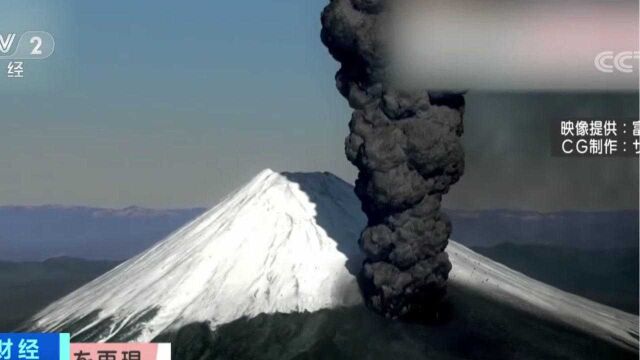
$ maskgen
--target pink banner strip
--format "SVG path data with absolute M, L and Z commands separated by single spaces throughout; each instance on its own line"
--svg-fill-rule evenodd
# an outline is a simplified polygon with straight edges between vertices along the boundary
M 171 360 L 171 348 L 170 344 L 162 343 L 72 343 L 70 360 Z

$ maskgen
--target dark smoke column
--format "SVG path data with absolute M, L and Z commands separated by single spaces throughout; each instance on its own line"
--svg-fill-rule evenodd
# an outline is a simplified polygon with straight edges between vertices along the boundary
M 341 67 L 336 76 L 337 87 L 354 110 L 349 126 L 351 131 L 345 142 L 346 156 L 359 170 L 355 191 L 368 218 L 368 223 L 359 240 L 360 247 L 367 254 L 359 279 L 367 305 L 389 318 L 430 317 L 437 311 L 437 305 L 446 291 L 446 283 L 451 266 L 445 251 L 451 231 L 450 221 L 440 209 L 441 198 L 462 175 L 464 166 L 464 155 L 460 140 L 463 129 L 462 116 L 464 102 L 463 95 L 396 89 L 385 80 L 387 47 L 384 38 L 385 0 L 332 0 L 322 14 L 322 40 Z

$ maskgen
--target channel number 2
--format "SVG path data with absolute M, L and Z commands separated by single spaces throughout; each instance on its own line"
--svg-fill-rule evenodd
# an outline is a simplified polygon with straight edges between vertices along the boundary
M 34 36 L 30 39 L 30 43 L 34 45 L 34 46 L 31 52 L 31 55 L 42 55 L 42 49 L 41 51 L 42 43 L 42 38 L 38 36 Z

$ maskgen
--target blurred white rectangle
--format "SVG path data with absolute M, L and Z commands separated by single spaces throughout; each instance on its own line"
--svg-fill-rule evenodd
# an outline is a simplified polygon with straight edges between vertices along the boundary
M 447 1 L 429 0 L 404 0 L 396 2 L 391 17 L 392 45 L 392 58 L 391 73 L 395 80 L 407 85 L 437 89 L 530 90 L 638 90 L 638 1 L 588 1 L 571 0 L 565 1 L 451 0 Z
M 157 360 L 171 360 L 171 344 L 169 343 L 160 343 L 158 344 L 158 348 L 157 357 L 156 355 Z

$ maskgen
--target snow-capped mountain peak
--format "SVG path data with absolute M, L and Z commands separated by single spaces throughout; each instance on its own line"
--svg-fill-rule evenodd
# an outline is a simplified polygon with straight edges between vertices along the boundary
M 356 241 L 366 221 L 351 185 L 329 173 L 281 173 L 265 170 L 210 210 L 143 253 L 127 261 L 111 271 L 42 310 L 30 323 L 34 329 L 47 331 L 60 330 L 71 331 L 76 338 L 105 341 L 147 341 L 162 333 L 192 322 L 208 322 L 212 328 L 245 316 L 250 317 L 263 313 L 312 311 L 358 304 L 362 302 L 355 277 L 362 260 Z M 489 297 L 543 317 L 555 320 L 628 348 L 638 350 L 638 317 L 560 290 L 532 279 L 476 253 L 451 240 L 447 249 L 453 268 L 450 274 L 450 283 L 484 293 Z
M 91 335 L 102 340 L 133 337 L 142 340 L 149 340 L 164 330 L 195 321 L 209 321 L 212 327 L 241 317 L 276 312 L 312 311 L 324 308 L 358 303 L 360 299 L 352 275 L 347 267 L 358 256 L 355 241 L 365 220 L 353 198 L 351 186 L 331 174 L 280 174 L 265 169 L 246 185 L 229 196 L 219 204 L 153 247 L 43 310 L 36 318 L 35 327 L 49 330 L 74 323 L 75 335 L 81 336 L 84 331 L 95 331 L 96 325 L 100 324 L 100 333 Z M 321 218 L 316 207 L 322 207 Z

